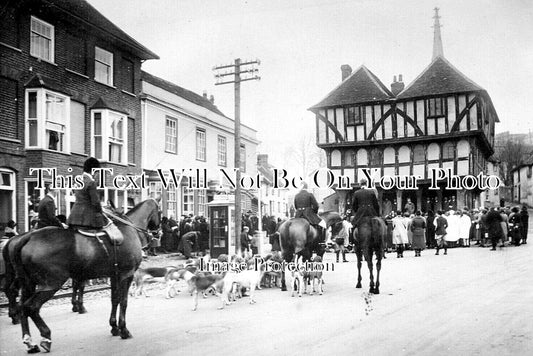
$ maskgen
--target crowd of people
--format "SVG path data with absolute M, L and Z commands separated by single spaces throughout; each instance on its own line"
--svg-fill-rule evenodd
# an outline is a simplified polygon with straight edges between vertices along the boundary
M 527 207 L 496 207 L 488 209 L 468 209 L 456 210 L 450 209 L 446 211 L 439 210 L 435 214 L 432 210 L 425 213 L 417 210 L 413 213 L 408 210 L 392 212 L 385 217 L 388 228 L 386 247 L 388 251 L 395 250 L 398 258 L 402 258 L 405 249 L 410 248 L 415 251 L 415 257 L 421 256 L 421 251 L 427 248 L 436 249 L 435 255 L 439 255 L 441 249 L 447 254 L 448 247 L 462 246 L 469 247 L 473 244 L 483 246 L 491 246 L 494 251 L 500 242 L 502 247 L 508 242 L 517 246 L 527 243 L 528 221 L 529 217 Z

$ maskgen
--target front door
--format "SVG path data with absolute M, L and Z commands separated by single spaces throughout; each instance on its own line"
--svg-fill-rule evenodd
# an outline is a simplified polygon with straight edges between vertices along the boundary
M 228 206 L 222 206 L 220 207 L 210 207 L 210 243 L 211 249 L 210 253 L 212 258 L 217 258 L 221 254 L 228 254 L 229 250 L 228 237 L 228 232 L 229 228 L 228 223 Z

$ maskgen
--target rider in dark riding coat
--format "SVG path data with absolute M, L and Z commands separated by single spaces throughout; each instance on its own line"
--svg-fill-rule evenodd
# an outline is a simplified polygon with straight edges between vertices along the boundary
M 352 222 L 354 228 L 357 228 L 360 220 L 365 216 L 376 217 L 380 215 L 380 209 L 376 193 L 373 189 L 365 187 L 366 181 L 362 180 L 361 183 L 362 188 L 358 190 L 353 194 L 352 201 L 352 211 L 354 212 L 354 216 Z
M 294 205 L 296 210 L 295 214 L 295 218 L 303 218 L 309 221 L 310 224 L 314 226 L 322 237 L 324 237 L 325 227 L 326 227 L 324 221 L 317 215 L 318 211 L 318 204 L 313 194 L 307 191 L 307 183 L 303 181 L 302 188 L 296 195 L 294 199 Z

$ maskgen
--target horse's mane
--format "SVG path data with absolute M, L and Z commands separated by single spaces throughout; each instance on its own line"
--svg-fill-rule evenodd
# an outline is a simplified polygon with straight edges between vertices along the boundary
M 152 200 L 157 204 L 157 203 L 154 199 L 150 198 L 150 199 L 144 201 L 136 205 L 125 214 L 127 216 L 134 213 L 139 209 L 146 203 Z

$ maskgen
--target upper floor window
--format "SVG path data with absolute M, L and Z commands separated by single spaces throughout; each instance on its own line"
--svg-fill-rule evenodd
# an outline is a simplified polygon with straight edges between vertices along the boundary
M 198 129 L 200 128 L 196 129 L 196 159 L 202 161 L 206 161 L 206 133 L 204 129 Z
M 360 106 L 352 106 L 344 108 L 344 115 L 346 122 L 347 125 L 361 124 L 365 122 L 364 121 L 366 117 L 366 112 L 364 107 Z
M 31 148 L 40 148 L 69 153 L 70 100 L 69 97 L 43 89 L 26 90 L 26 108 L 25 112 L 26 140 L 26 147 Z
M 428 117 L 435 117 L 444 116 L 444 102 L 443 98 L 432 98 L 427 100 L 427 107 Z
M 165 131 L 165 151 L 171 153 L 177 153 L 177 120 L 173 118 L 168 117 L 166 118 Z
M 109 52 L 98 47 L 95 47 L 95 80 L 102 83 L 112 86 L 113 84 L 113 53 Z
M 100 160 L 118 163 L 127 163 L 127 131 L 125 128 L 127 123 L 126 119 L 126 115 L 105 109 L 106 110 L 93 110 L 91 113 L 91 130 L 92 134 L 91 155 Z
M 242 173 L 245 173 L 246 171 L 246 150 L 245 145 L 241 145 L 240 148 L 240 169 Z
M 227 164 L 227 153 L 226 138 L 223 136 L 218 136 L 218 165 L 221 166 L 225 167 Z
M 50 62 L 54 62 L 54 27 L 47 23 L 32 16 L 31 19 L 31 34 L 30 51 L 31 55 L 42 59 Z

